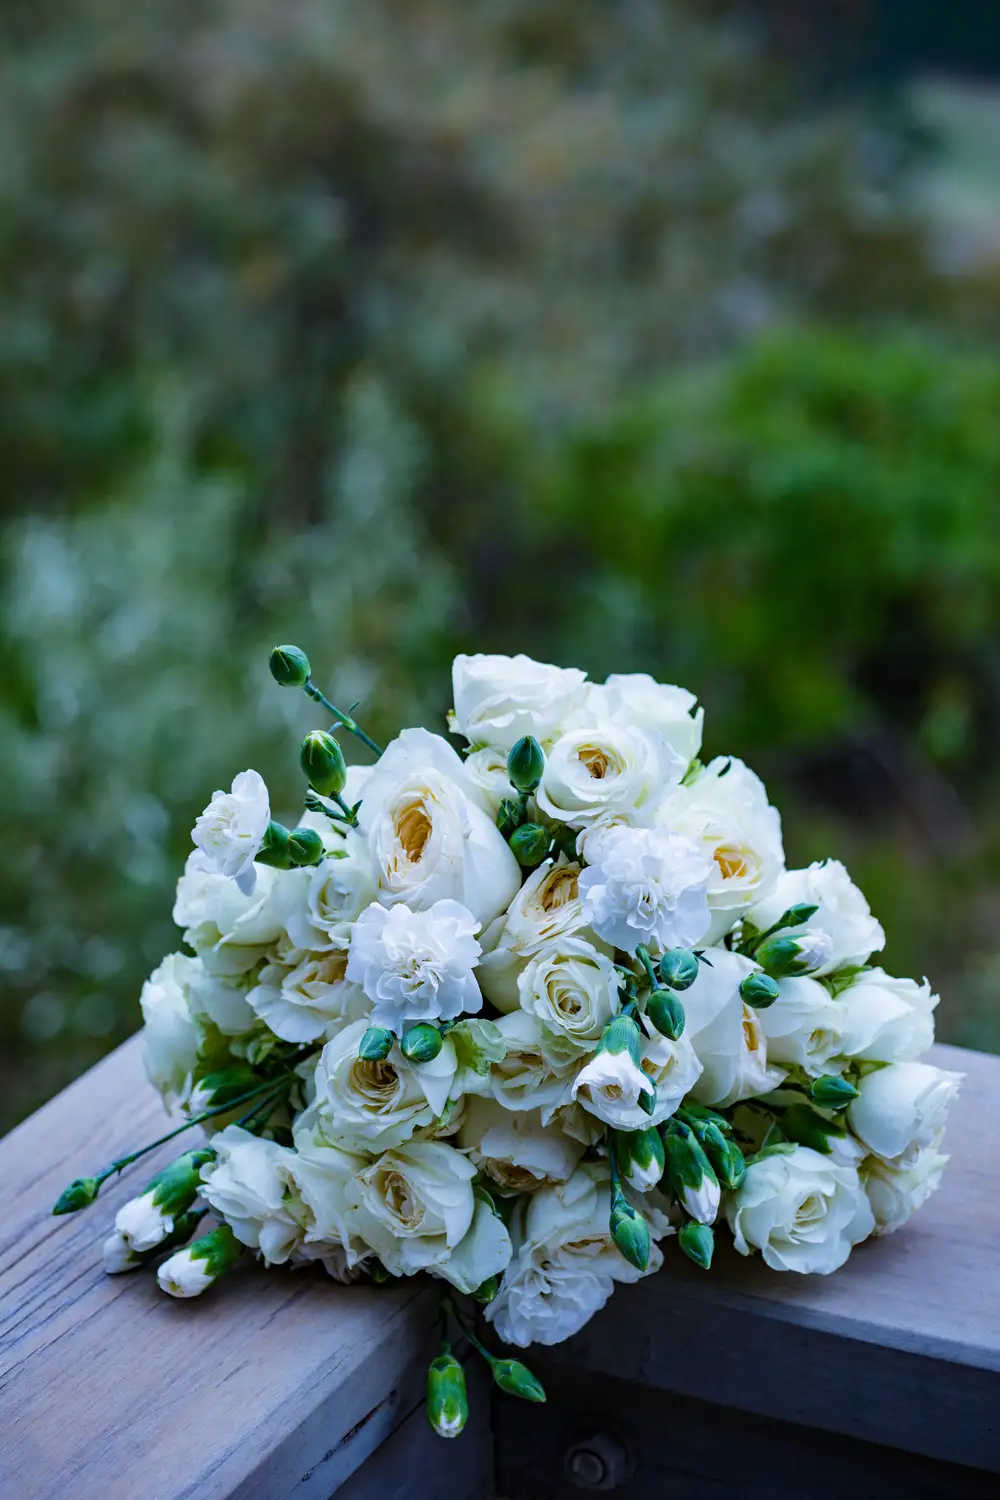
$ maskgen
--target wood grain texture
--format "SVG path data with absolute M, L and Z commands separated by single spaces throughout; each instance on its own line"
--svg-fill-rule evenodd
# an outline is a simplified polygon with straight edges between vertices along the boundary
M 163 1132 L 163 1112 L 142 1077 L 135 1038 L 0 1143 L 5 1212 L 0 1228 L 0 1496 L 11 1500 L 214 1500 L 238 1495 L 241 1500 L 326 1500 L 417 1405 L 422 1391 L 438 1298 L 420 1281 L 389 1288 L 341 1287 L 319 1273 L 267 1273 L 247 1262 L 201 1299 L 180 1303 L 162 1294 L 146 1271 L 108 1278 L 101 1268 L 100 1247 L 118 1205 L 141 1187 L 156 1164 L 143 1163 L 114 1185 L 88 1211 L 55 1219 L 50 1209 L 64 1184 L 121 1153 L 130 1144 Z
M 565 1347 L 563 1358 L 582 1366 L 755 1413 L 780 1418 L 1000 1473 L 1000 1156 L 995 1145 L 1000 1096 L 1000 1059 L 941 1045 L 934 1050 L 935 1063 L 967 1074 L 946 1135 L 952 1158 L 941 1188 L 903 1230 L 857 1249 L 846 1266 L 831 1277 L 772 1274 L 759 1259 L 740 1258 L 722 1236 L 711 1273 L 698 1272 L 668 1241 L 664 1272 L 636 1286 L 618 1288 L 610 1305 Z

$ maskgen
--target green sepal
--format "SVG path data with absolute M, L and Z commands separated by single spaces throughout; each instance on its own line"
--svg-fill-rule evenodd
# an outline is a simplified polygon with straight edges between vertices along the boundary
M 678 1040 L 683 1033 L 686 1021 L 683 1004 L 671 989 L 654 989 L 649 996 L 646 1007 L 646 1013 L 656 1030 L 662 1035 L 673 1041 Z
M 62 1192 L 52 1210 L 52 1215 L 61 1215 L 78 1211 L 88 1206 L 97 1199 L 104 1177 L 91 1176 L 74 1179 Z
M 418 1022 L 407 1029 L 400 1043 L 400 1048 L 403 1054 L 409 1061 L 418 1064 L 430 1062 L 440 1054 L 443 1044 L 443 1040 L 438 1029 L 429 1022 Z
M 545 757 L 541 746 L 533 736 L 527 735 L 518 740 L 509 753 L 507 760 L 507 774 L 512 786 L 520 793 L 531 794 L 536 790 L 541 781 L 545 765 Z
M 678 1242 L 681 1249 L 690 1260 L 701 1269 L 706 1270 L 710 1269 L 714 1252 L 715 1240 L 713 1229 L 708 1225 L 689 1220 L 682 1225 L 678 1232 Z
M 540 1382 L 522 1362 L 508 1358 L 491 1358 L 490 1365 L 494 1381 L 501 1390 L 508 1394 L 531 1402 L 542 1403 L 546 1401 L 546 1394 Z
M 509 847 L 522 868 L 535 868 L 547 857 L 552 840 L 550 831 L 540 824 L 529 822 L 523 824 L 514 831 L 509 840 Z
M 303 687 L 310 677 L 311 669 L 308 657 L 299 647 L 289 644 L 276 646 L 270 654 L 269 667 L 272 676 L 279 685 L 290 687 Z
M 502 1032 L 494 1022 L 479 1018 L 464 1018 L 449 1029 L 448 1035 L 455 1049 L 457 1061 L 460 1068 L 468 1068 L 481 1078 L 489 1075 L 491 1064 L 503 1061 L 507 1051 L 507 1045 Z
M 453 1438 L 459 1435 L 467 1422 L 468 1408 L 465 1375 L 461 1364 L 445 1345 L 428 1367 L 426 1393 L 426 1408 L 429 1424 L 440 1437 Z
M 755 1009 L 767 1009 L 779 999 L 780 991 L 777 981 L 770 975 L 760 972 L 755 972 L 744 977 L 740 984 L 740 996 L 745 1003 Z
M 346 782 L 346 764 L 341 747 L 335 737 L 327 731 L 313 730 L 305 736 L 300 749 L 300 765 L 311 787 L 322 796 L 335 797 L 341 793 Z
M 361 1038 L 358 1055 L 361 1060 L 369 1062 L 379 1062 L 387 1058 L 392 1049 L 395 1039 L 392 1033 L 385 1028 L 374 1026 L 369 1026 Z
M 663 954 L 657 967 L 660 980 L 669 990 L 684 991 L 691 987 L 697 979 L 700 967 L 698 957 L 690 949 L 674 948 Z
M 272 820 L 266 829 L 263 841 L 255 856 L 255 862 L 275 868 L 286 869 L 291 868 L 292 860 L 289 850 L 289 830 L 282 824 Z

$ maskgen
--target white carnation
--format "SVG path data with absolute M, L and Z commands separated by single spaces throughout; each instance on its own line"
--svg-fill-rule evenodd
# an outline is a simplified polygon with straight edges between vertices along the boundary
M 707 890 L 715 867 L 691 841 L 664 829 L 643 829 L 620 826 L 595 831 L 587 840 L 588 865 L 580 874 L 579 887 L 585 919 L 606 942 L 631 953 L 640 942 L 660 952 L 673 947 L 690 947 L 707 933 L 710 923 Z
M 178 953 L 166 957 L 142 987 L 140 1001 L 143 1017 L 144 1066 L 150 1082 L 167 1102 L 186 1099 L 190 1091 L 193 1073 L 197 1064 L 201 1033 L 188 1006 L 188 994 L 193 972 L 202 970 L 197 960 Z
M 578 669 L 567 669 L 536 662 L 527 656 L 471 655 L 459 654 L 452 665 L 454 709 L 449 726 L 475 746 L 490 746 L 507 753 L 521 737 L 530 734 L 543 743 L 553 738 L 570 715 L 584 703 L 586 674 Z
M 685 1096 L 695 1085 L 701 1072 L 701 1064 L 687 1036 L 672 1041 L 660 1035 L 647 1023 L 648 1035 L 642 1039 L 640 1062 L 638 1068 L 628 1052 L 598 1051 L 578 1074 L 572 1085 L 571 1097 L 604 1123 L 620 1130 L 634 1131 L 660 1124 L 674 1113 Z M 640 1103 L 640 1095 L 651 1096 L 655 1089 L 655 1103 L 650 1113 Z
M 254 770 L 246 770 L 235 777 L 230 792 L 216 791 L 211 801 L 197 820 L 192 833 L 193 841 L 220 874 L 233 879 L 245 894 L 253 892 L 256 875 L 254 861 L 270 821 L 270 808 L 267 788 L 261 776 Z
M 231 1124 L 212 1138 L 216 1159 L 202 1168 L 202 1197 L 229 1225 L 238 1240 L 249 1247 L 258 1250 L 267 1264 L 281 1264 L 288 1260 L 301 1241 L 304 1232 L 301 1213 L 293 1191 L 290 1171 L 295 1155 L 293 1151 Z
M 767 899 L 754 905 L 746 915 L 759 931 L 766 931 L 791 907 L 797 905 L 815 905 L 819 910 L 802 925 L 781 930 L 782 936 L 818 931 L 829 939 L 829 955 L 815 972 L 820 976 L 845 967 L 865 964 L 873 952 L 880 951 L 885 943 L 885 932 L 872 915 L 867 901 L 839 861 L 827 860 L 802 869 L 782 873 Z
M 398 904 L 389 909 L 373 903 L 356 921 L 351 938 L 347 976 L 362 988 L 372 1005 L 371 1021 L 400 1035 L 406 1022 L 456 1019 L 460 1014 L 479 1012 L 483 1000 L 473 971 L 482 952 L 475 936 L 480 927 L 469 910 L 453 900 L 444 899 L 419 912 Z

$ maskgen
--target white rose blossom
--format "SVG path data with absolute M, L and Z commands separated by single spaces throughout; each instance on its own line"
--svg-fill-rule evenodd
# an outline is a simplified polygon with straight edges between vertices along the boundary
M 584 1153 L 584 1144 L 567 1135 L 556 1121 L 543 1125 L 539 1110 L 511 1112 L 490 1098 L 474 1098 L 469 1100 L 465 1118 L 457 1137 L 457 1143 L 484 1176 L 502 1193 L 525 1193 L 569 1178 Z
M 417 1132 L 439 1127 L 446 1114 L 458 1067 L 453 1043 L 447 1037 L 436 1059 L 417 1065 L 409 1062 L 395 1044 L 387 1058 L 377 1062 L 360 1059 L 358 1049 L 368 1023 L 364 1019 L 347 1026 L 326 1044 L 315 1066 L 314 1082 L 316 1119 L 325 1140 L 353 1151 L 374 1153 L 407 1142 Z
M 576 829 L 586 829 L 597 823 L 623 821 L 635 824 L 649 823 L 665 794 L 682 779 L 688 764 L 659 734 L 606 721 L 566 731 L 550 749 L 535 800 L 547 817 Z
M 604 684 L 588 686 L 586 697 L 586 712 L 598 721 L 609 721 L 658 733 L 687 765 L 697 757 L 701 745 L 704 710 L 698 706 L 695 696 L 681 687 L 661 684 L 645 673 L 609 675 Z
M 847 1110 L 850 1128 L 872 1153 L 887 1160 L 894 1160 L 938 1143 L 946 1117 L 964 1075 L 916 1061 L 892 1063 L 869 1073 L 858 1084 L 859 1094 Z
M 229 793 L 218 790 L 197 820 L 192 833 L 193 841 L 219 873 L 234 880 L 241 891 L 248 895 L 253 892 L 256 876 L 254 861 L 270 821 L 270 807 L 267 787 L 259 773 L 248 769 L 236 776 Z
M 474 972 L 482 949 L 475 936 L 480 926 L 469 910 L 454 900 L 443 899 L 418 912 L 399 904 L 388 909 L 375 903 L 367 908 L 353 926 L 346 977 L 361 987 L 371 1004 L 371 1022 L 401 1035 L 406 1022 L 452 1020 L 465 1013 L 476 1013 L 482 1008 L 482 998 Z
M 949 1157 L 941 1153 L 935 1145 L 929 1145 L 907 1154 L 897 1161 L 888 1161 L 870 1155 L 861 1166 L 861 1177 L 876 1223 L 876 1234 L 885 1235 L 900 1229 L 938 1187 Z
M 344 1026 L 368 1014 L 371 1008 L 363 989 L 348 978 L 348 954 L 341 950 L 309 953 L 292 949 L 283 961 L 266 964 L 260 971 L 257 984 L 247 992 L 247 1003 L 276 1036 L 286 1041 L 304 1043 L 328 1037 Z
M 190 1092 L 193 1073 L 197 1065 L 201 1034 L 190 1010 L 187 997 L 192 973 L 199 961 L 179 953 L 166 957 L 142 987 L 140 1002 L 144 1023 L 144 1065 L 148 1079 L 168 1104 L 172 1100 L 184 1101 Z
M 707 893 L 714 866 L 700 849 L 687 839 L 661 828 L 641 829 L 620 825 L 594 832 L 588 837 L 586 849 L 588 864 L 579 877 L 579 890 L 586 922 L 608 943 L 631 953 L 640 942 L 660 952 L 673 947 L 691 947 L 708 932 L 710 921 Z
M 837 1164 L 825 1155 L 800 1145 L 791 1151 L 764 1156 L 748 1166 L 743 1185 L 725 1199 L 725 1211 L 738 1253 L 748 1255 L 756 1248 L 771 1269 L 813 1274 L 829 1274 L 845 1263 L 852 1248 L 874 1232 L 875 1220 L 856 1168 Z
M 356 1233 L 374 1250 L 389 1273 L 400 1277 L 444 1264 L 472 1226 L 475 1202 L 471 1183 L 477 1169 L 457 1149 L 439 1142 L 410 1142 L 386 1151 L 357 1175 L 351 1186 L 349 1218 Z
M 488 746 L 506 753 L 525 735 L 531 734 L 543 744 L 557 735 L 567 718 L 584 703 L 586 674 L 578 669 L 566 669 L 537 662 L 527 656 L 459 655 L 453 662 L 453 714 L 449 717 L 452 731 L 465 737 L 473 746 Z
M 236 978 L 256 968 L 262 959 L 275 955 L 279 944 L 287 941 L 287 921 L 304 903 L 310 875 L 306 870 L 279 871 L 267 866 L 259 867 L 254 892 L 249 896 L 241 892 L 235 883 L 210 868 L 201 850 L 195 850 L 189 857 L 177 889 L 172 919 L 183 929 L 184 938 L 201 959 L 205 968 L 217 977 Z
M 555 1068 L 572 1065 L 576 1060 L 596 1047 L 606 1024 L 621 1008 L 618 974 L 610 958 L 581 937 L 569 937 L 553 942 L 528 962 L 518 981 L 521 1008 L 542 1022 L 541 1050 Z
M 371 873 L 371 858 L 366 842 L 354 834 L 347 840 L 345 856 L 325 860 L 307 872 L 303 901 L 286 919 L 286 931 L 293 947 L 315 953 L 346 949 L 349 944 L 353 925 L 361 914 L 377 897 Z
M 781 930 L 781 936 L 796 936 L 809 932 L 822 932 L 829 940 L 829 954 L 814 972 L 817 978 L 841 968 L 866 964 L 872 953 L 882 950 L 885 942 L 884 930 L 872 914 L 864 895 L 851 880 L 843 864 L 835 859 L 812 864 L 806 869 L 782 872 L 768 898 L 756 904 L 747 913 L 748 919 L 760 931 L 766 931 L 790 908 L 797 905 L 815 905 L 819 909 L 804 924 Z
M 489 747 L 484 747 L 469 754 L 464 763 L 465 773 L 485 799 L 493 816 L 498 812 L 502 800 L 515 797 L 516 793 L 510 782 L 507 769 L 507 752 Z
M 681 995 L 686 1017 L 684 1036 L 691 1044 L 703 1069 L 691 1088 L 695 1102 L 723 1109 L 737 1102 L 770 1092 L 785 1078 L 787 1072 L 769 1061 L 769 1047 L 762 1027 L 767 1011 L 756 1012 L 744 1003 L 740 994 L 740 982 L 758 968 L 751 960 L 721 948 L 709 949 L 692 986 Z
M 559 1108 L 571 1102 L 571 1088 L 579 1064 L 554 1067 L 546 1054 L 544 1026 L 537 1016 L 519 1010 L 501 1016 L 497 1024 L 506 1046 L 505 1058 L 492 1065 L 489 1078 L 489 1093 L 503 1108 L 513 1111 L 539 1110 L 542 1122 L 547 1124 Z
M 716 919 L 709 940 L 719 940 L 747 907 L 770 894 L 784 866 L 780 817 L 769 803 L 762 781 L 736 758 L 716 758 L 687 785 L 678 788 L 662 805 L 658 814 L 659 824 L 695 842 L 715 865 L 707 899 Z
M 442 899 L 452 899 L 466 906 L 485 927 L 505 909 L 521 885 L 520 867 L 494 823 L 487 800 L 466 772 L 461 760 L 445 741 L 420 729 L 405 730 L 385 751 L 367 783 L 359 817 L 371 851 L 373 880 L 379 901 L 386 905 L 401 902 L 413 909 L 425 908 Z
M 253 1134 L 235 1125 L 230 1125 L 213 1137 L 216 1159 L 203 1167 L 201 1192 L 206 1201 L 228 1224 L 241 1243 L 259 1252 L 267 1265 L 287 1262 L 301 1242 L 304 1232 L 303 1217 L 294 1192 L 290 1170 L 296 1156 L 292 1150 Z
M 518 980 L 529 960 L 558 940 L 581 933 L 585 926 L 579 891 L 580 865 L 571 862 L 546 860 L 529 877 L 510 903 L 509 907 L 483 934 L 482 943 L 485 951 L 478 968 L 479 983 L 487 999 L 498 1009 L 505 1012 L 515 1010 L 520 1002 Z
M 875 968 L 860 975 L 836 997 L 847 1017 L 845 1025 L 851 1057 L 859 1060 L 890 1062 L 915 1060 L 928 1050 L 934 1041 L 934 1010 L 940 1000 L 925 979 L 921 985 L 909 978 L 895 978 L 886 974 L 881 968 Z

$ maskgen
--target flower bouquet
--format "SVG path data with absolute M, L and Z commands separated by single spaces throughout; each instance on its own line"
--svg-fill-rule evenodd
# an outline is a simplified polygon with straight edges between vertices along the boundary
M 307 734 L 300 750 L 306 811 L 294 829 L 273 821 L 263 778 L 245 770 L 200 815 L 173 912 L 187 948 L 166 958 L 143 988 L 147 1072 L 167 1106 L 186 1116 L 167 1136 L 70 1185 L 54 1210 L 63 1214 L 93 1202 L 103 1182 L 165 1141 L 200 1124 L 207 1142 L 184 1152 L 118 1212 L 103 1258 L 109 1273 L 155 1263 L 159 1286 L 177 1298 L 200 1295 L 248 1253 L 270 1267 L 318 1262 L 333 1279 L 382 1281 L 424 1272 L 442 1282 L 445 1340 L 428 1373 L 429 1418 L 450 1437 L 465 1423 L 464 1377 L 446 1336 L 468 1339 L 504 1390 L 537 1401 L 545 1392 L 523 1364 L 487 1349 L 475 1329 L 480 1310 L 496 1340 L 519 1347 L 565 1340 L 607 1302 L 615 1286 L 657 1272 L 670 1249 L 708 1271 L 721 1225 L 741 1255 L 759 1254 L 772 1270 L 829 1274 L 867 1237 L 897 1230 L 940 1182 L 943 1120 L 961 1077 L 918 1060 L 934 1039 L 932 989 L 871 966 L 885 935 L 839 862 L 785 870 L 779 817 L 757 776 L 735 757 L 700 762 L 703 712 L 688 692 L 641 675 L 616 675 L 596 686 L 580 671 L 498 656 L 457 656 L 449 726 L 463 750 L 422 729 L 406 729 L 384 750 L 315 686 L 305 654 L 288 645 L 271 653 L 271 672 L 281 686 L 303 688 L 333 724 Z M 357 737 L 373 763 L 347 767 L 337 733 Z

